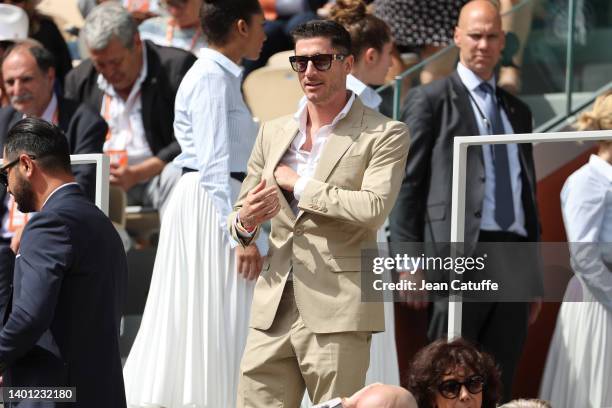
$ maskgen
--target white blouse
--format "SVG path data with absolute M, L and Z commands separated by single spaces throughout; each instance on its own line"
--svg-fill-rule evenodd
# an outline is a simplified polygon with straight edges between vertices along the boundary
M 175 104 L 174 132 L 183 152 L 173 160 L 177 166 L 198 170 L 200 176 L 201 184 L 211 196 L 219 215 L 220 228 L 226 231 L 226 220 L 232 209 L 232 197 L 230 185 L 230 172 L 246 172 L 247 164 L 257 133 L 257 127 L 243 99 L 240 87 L 242 70 L 239 66 L 219 52 L 208 48 L 202 48 L 199 53 L 200 57 L 186 74 L 178 89 Z
M 578 277 L 598 301 L 604 305 L 608 310 L 612 311 L 612 272 L 609 268 L 612 264 L 612 201 L 612 165 L 597 156 L 592 155 L 587 163 L 568 178 L 561 192 L 562 211 L 568 241 L 570 245 L 572 267 Z M 607 244 L 593 245 L 593 243 L 609 243 Z

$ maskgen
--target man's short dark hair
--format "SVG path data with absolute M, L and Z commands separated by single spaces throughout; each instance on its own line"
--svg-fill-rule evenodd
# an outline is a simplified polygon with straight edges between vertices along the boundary
M 55 67 L 55 58 L 52 53 L 45 48 L 43 46 L 33 42 L 28 41 L 21 43 L 16 43 L 8 48 L 3 56 L 3 60 L 6 60 L 10 54 L 16 51 L 21 50 L 26 50 L 30 52 L 34 59 L 40 71 L 47 73 L 49 69 Z
M 66 137 L 60 128 L 44 120 L 37 118 L 29 117 L 19 121 L 10 129 L 4 146 L 6 154 L 9 159 L 13 159 L 20 154 L 24 153 L 35 156 L 37 165 L 44 170 L 65 172 L 71 174 L 70 156 L 68 143 Z
M 312 20 L 296 27 L 291 33 L 295 45 L 298 40 L 321 37 L 329 39 L 333 48 L 339 53 L 346 55 L 352 54 L 352 47 L 350 34 L 342 25 L 336 22 L 328 20 Z

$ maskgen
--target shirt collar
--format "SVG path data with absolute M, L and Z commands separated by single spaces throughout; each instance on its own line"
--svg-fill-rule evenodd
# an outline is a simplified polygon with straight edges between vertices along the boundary
M 52 97 L 41 117 L 41 119 L 53 124 L 53 117 L 58 105 L 57 98 L 54 92 L 53 91 L 52 96 Z M 23 114 L 22 118 L 26 118 L 28 116 L 24 114 Z
M 294 119 L 298 122 L 300 131 L 304 134 L 306 130 L 307 118 L 308 116 L 307 103 L 305 103 L 299 107 L 297 112 L 294 115 Z M 334 127 L 337 123 L 347 115 L 351 108 L 355 99 L 355 93 L 351 91 L 351 95 L 347 102 L 341 111 L 337 115 L 333 120 L 328 126 Z
M 472 71 L 460 62 L 459 62 L 457 66 L 457 72 L 462 82 L 467 88 L 471 92 L 476 91 L 482 82 L 486 82 L 490 84 L 495 92 L 496 89 L 496 84 L 495 75 L 492 76 L 488 81 L 484 81 L 477 75 Z
M 589 163 L 595 170 L 598 173 L 603 177 L 607 179 L 612 184 L 612 165 L 598 156 L 593 154 L 589 159 Z
M 53 123 L 55 113 L 58 105 L 57 98 L 54 92 L 53 91 L 52 96 L 51 101 L 50 101 L 41 118 L 42 119 L 50 123 Z
M 146 78 L 148 71 L 147 49 L 146 42 L 143 40 L 142 45 L 143 62 L 140 73 L 131 90 L 128 99 L 139 91 L 142 84 Z M 118 95 L 111 84 L 104 78 L 102 74 L 98 74 L 97 80 L 97 84 L 100 89 L 105 93 L 114 97 Z
M 242 68 L 236 64 L 224 55 L 217 51 L 203 46 L 200 50 L 199 58 L 207 58 L 214 61 L 238 79 L 242 74 Z
M 357 94 L 366 106 L 372 109 L 378 109 L 382 101 L 382 97 L 373 89 L 357 78 L 350 73 L 347 77 L 347 88 L 351 90 Z
M 51 192 L 46 199 L 41 207 L 41 209 L 42 209 L 53 195 L 61 189 L 68 186 L 73 185 L 77 185 L 78 187 L 78 183 L 76 182 L 69 182 L 64 184 L 63 184 Z

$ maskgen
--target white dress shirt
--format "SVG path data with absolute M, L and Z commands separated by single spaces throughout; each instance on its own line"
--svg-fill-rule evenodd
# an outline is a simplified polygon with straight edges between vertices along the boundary
M 0 236 L 5 239 L 10 239 L 14 234 L 11 230 L 11 214 L 18 225 L 21 225 L 21 223 L 25 224 L 35 213 L 24 214 L 17 210 L 16 204 L 12 195 L 7 193 L 3 203 L 6 209 L 3 217 L 0 229 Z M 53 93 L 50 101 L 42 115 L 40 118 L 50 123 L 57 124 L 58 116 L 58 101 L 55 93 Z M 24 119 L 27 115 L 23 115 Z
M 212 49 L 204 48 L 200 50 L 200 56 L 184 77 L 176 96 L 175 109 L 174 132 L 182 150 L 181 154 L 175 158 L 174 163 L 178 166 L 198 170 L 202 185 L 211 196 L 219 216 L 220 228 L 226 232 L 226 220 L 232 209 L 232 196 L 230 186 L 230 172 L 246 172 L 246 167 L 257 133 L 257 127 L 243 99 L 241 91 L 241 68 L 222 54 Z M 236 243 L 231 239 L 232 245 Z
M 584 283 L 595 298 L 612 312 L 612 272 L 610 268 L 612 264 L 612 210 L 612 165 L 595 155 L 591 155 L 588 163 L 572 174 L 565 183 L 561 193 L 562 210 L 565 228 L 572 255 L 572 266 L 578 278 Z M 596 245 L 590 243 L 610 243 Z M 576 243 L 589 243 L 580 245 Z
M 525 217 L 522 199 L 522 190 L 521 169 L 517 144 L 507 144 L 508 159 L 515 216 L 515 222 L 506 230 L 526 237 Z M 482 145 L 485 173 L 485 191 L 482 209 L 481 229 L 488 231 L 502 231 L 495 219 L 495 172 L 490 145 Z M 482 117 L 485 113 L 485 92 L 479 88 L 482 81 L 479 77 L 461 63 L 458 63 L 457 70 L 459 77 L 471 96 L 470 100 L 480 135 L 489 135 L 490 131 Z M 514 131 L 502 106 L 498 104 L 502 121 L 503 127 L 506 134 L 512 134 Z M 496 84 L 494 76 L 488 82 L 496 90 Z M 491 119 L 487 117 L 488 123 L 492 123 Z
M 330 124 L 323 126 L 319 129 L 312 136 L 313 143 L 310 151 L 303 150 L 302 148 L 306 141 L 308 114 L 307 103 L 300 107 L 294 116 L 299 125 L 299 129 L 288 149 L 282 157 L 280 162 L 289 166 L 298 174 L 299 178 L 295 185 L 293 193 L 295 198 L 294 202 L 290 203 L 294 213 L 298 214 L 298 209 L 297 204 L 309 180 L 313 177 L 322 152 L 330 135 L 339 121 L 347 115 L 355 99 L 355 95 L 352 91 L 347 103 Z
M 104 152 L 113 151 L 126 151 L 129 165 L 137 164 L 153 156 L 152 152 L 146 137 L 142 117 L 142 99 L 141 87 L 147 75 L 148 67 L 146 53 L 146 43 L 142 43 L 143 62 L 139 76 L 133 86 L 126 101 L 118 94 L 110 83 L 99 73 L 97 80 L 98 87 L 104 92 L 100 114 L 108 122 L 110 138 L 105 141 L 103 148 Z

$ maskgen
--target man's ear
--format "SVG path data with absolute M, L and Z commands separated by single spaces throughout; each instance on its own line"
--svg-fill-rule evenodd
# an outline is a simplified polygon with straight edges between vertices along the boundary
M 26 177 L 30 177 L 32 175 L 34 167 L 34 163 L 33 161 L 28 154 L 24 153 L 20 154 L 20 163 L 19 163 L 24 169 Z
M 345 59 L 345 70 L 347 75 L 351 73 L 354 63 L 354 56 L 352 55 L 348 55 Z

